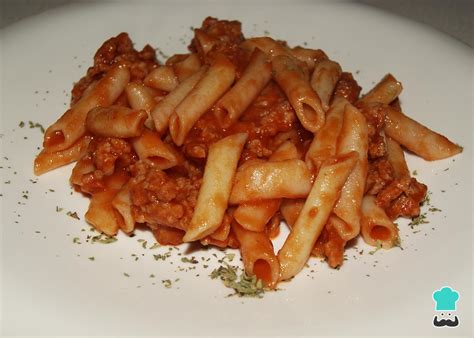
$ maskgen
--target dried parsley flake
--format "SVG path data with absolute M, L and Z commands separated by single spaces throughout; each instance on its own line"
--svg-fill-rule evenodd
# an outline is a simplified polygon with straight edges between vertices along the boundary
M 69 216 L 78 220 L 80 220 L 79 215 L 78 217 L 77 212 L 73 212 L 69 211 L 65 214 L 67 214 L 67 216 Z
M 101 235 L 94 236 L 91 238 L 91 242 L 93 243 L 108 244 L 113 243 L 117 241 L 117 238 L 112 236 L 110 236 L 103 234 L 99 234 Z
M 262 298 L 265 291 L 262 280 L 257 278 L 256 276 L 248 276 L 245 272 L 241 272 L 240 276 L 237 275 L 238 267 L 234 266 L 225 263 L 224 262 L 225 266 L 221 266 L 217 269 L 214 269 L 210 275 L 212 279 L 220 278 L 223 282 L 226 287 L 234 290 L 234 293 L 229 295 L 230 296 L 236 295 L 240 297 L 253 297 Z

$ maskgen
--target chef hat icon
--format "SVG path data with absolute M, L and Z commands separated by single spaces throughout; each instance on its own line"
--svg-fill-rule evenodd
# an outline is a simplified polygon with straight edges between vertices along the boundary
M 436 311 L 456 311 L 456 303 L 459 298 L 459 293 L 451 288 L 449 287 L 443 287 L 443 288 L 434 292 L 432 297 L 436 304 Z

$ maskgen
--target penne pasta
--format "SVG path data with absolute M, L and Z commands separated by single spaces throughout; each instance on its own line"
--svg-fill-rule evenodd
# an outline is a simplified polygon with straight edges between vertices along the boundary
M 34 171 L 35 175 L 41 175 L 47 172 L 57 168 L 68 164 L 78 160 L 86 153 L 89 144 L 92 139 L 88 136 L 84 136 L 69 148 L 60 151 L 52 152 L 47 152 L 46 150 L 42 150 L 40 154 L 35 158 L 34 165 Z
M 128 101 L 132 109 L 137 110 L 144 110 L 148 113 L 148 117 L 145 122 L 145 127 L 152 129 L 154 128 L 153 120 L 151 117 L 151 112 L 157 103 L 152 92 L 149 87 L 146 87 L 145 85 L 137 83 L 129 83 L 124 91 L 126 92 Z
M 150 113 L 156 104 L 152 91 L 146 86 L 142 84 L 131 82 L 126 87 L 125 92 L 127 96 L 128 101 L 132 109 L 137 110 L 144 110 Z
M 235 220 L 245 229 L 258 232 L 263 231 L 266 225 L 278 210 L 281 203 L 281 199 L 271 199 L 267 200 L 264 200 L 240 204 L 233 214 Z M 270 161 L 281 161 L 298 158 L 298 151 L 292 142 L 286 141 L 285 143 L 281 144 L 273 154 L 269 158 Z
M 132 213 L 132 203 L 130 195 L 130 192 L 128 184 L 125 184 L 121 189 L 114 197 L 112 200 L 112 205 L 121 217 L 123 222 L 119 222 L 119 226 L 122 231 L 128 234 L 130 234 L 134 231 L 135 227 L 135 220 Z
M 291 229 L 295 223 L 304 205 L 305 201 L 305 199 L 283 199 L 280 207 L 280 211 L 283 218 L 289 227 Z
M 271 57 L 282 55 L 289 56 L 293 56 L 293 55 L 290 49 L 282 44 L 269 37 L 256 37 L 254 38 L 246 39 L 241 45 L 240 47 L 251 52 L 252 52 L 257 48 L 261 50 Z
M 311 174 L 303 161 L 299 160 L 285 160 L 287 161 L 269 162 L 257 162 L 251 163 L 239 169 L 237 172 L 229 201 L 230 204 L 236 204 L 279 198 L 297 198 L 306 197 L 311 188 Z
M 240 78 L 237 82 L 217 103 L 214 112 L 223 127 L 227 128 L 235 122 L 249 106 L 271 79 L 271 64 L 266 54 L 256 48 L 253 53 L 250 62 Z
M 377 85 L 361 98 L 359 99 L 358 104 L 365 105 L 371 103 L 377 103 L 388 104 L 395 100 L 401 92 L 403 88 L 401 83 L 391 74 L 387 74 Z
M 127 138 L 139 136 L 143 132 L 144 123 L 148 116 L 147 112 L 143 110 L 134 110 L 126 107 L 116 106 L 112 106 L 108 107 L 100 107 L 94 108 L 88 112 L 86 120 L 86 127 L 88 131 L 94 135 L 109 137 L 116 137 Z
M 347 237 L 344 235 L 351 231 L 351 229 L 346 222 L 334 214 L 331 214 L 326 225 L 327 228 L 333 228 L 335 232 L 337 232 L 338 236 L 340 240 L 344 241 L 344 244 L 346 243 L 345 237 Z M 334 264 L 337 265 L 341 265 L 339 264 Z
M 183 60 L 174 64 L 173 66 L 174 72 L 178 78 L 179 84 L 185 80 L 197 72 L 198 72 L 201 67 L 201 61 L 196 53 L 191 54 Z
M 82 185 L 82 181 L 83 175 L 93 172 L 96 168 L 94 164 L 90 155 L 85 155 L 80 158 L 76 163 L 73 169 L 69 180 L 71 185 L 74 186 L 80 186 Z
M 282 248 L 278 253 L 278 258 L 280 262 L 281 275 L 280 280 L 286 280 L 296 275 L 305 265 L 310 255 L 315 243 L 325 224 L 341 192 L 343 186 L 353 169 L 357 161 L 357 153 L 353 152 L 330 159 L 324 162 L 301 211 L 293 227 Z
M 314 137 L 305 156 L 305 160 L 308 167 L 309 168 L 317 173 L 323 162 L 329 158 L 336 155 L 337 149 L 337 140 L 342 129 L 345 107 L 348 101 L 343 98 L 338 97 L 334 101 L 330 109 L 327 114 L 326 123 Z
M 338 141 L 338 147 L 337 154 L 342 154 L 351 151 L 356 151 L 358 154 L 358 159 L 354 169 L 345 183 L 340 197 L 335 206 L 333 212 L 347 224 L 351 231 L 339 234 L 346 241 L 356 237 L 360 231 L 360 223 L 361 205 L 364 192 L 366 179 L 368 168 L 367 156 L 368 148 L 368 129 L 366 119 L 358 109 L 348 103 L 345 108 L 343 125 L 341 131 Z
M 410 118 L 394 108 L 387 106 L 385 111 L 386 115 L 385 133 L 391 138 L 417 155 L 428 161 L 438 160 L 453 156 L 463 151 L 462 147 L 452 142 L 444 136 L 433 131 L 416 121 Z
M 176 88 L 179 84 L 178 79 L 174 71 L 173 67 L 169 66 L 161 66 L 151 71 L 144 80 L 144 85 L 168 92 L 170 92 Z
M 106 182 L 107 188 L 103 191 L 93 194 L 87 211 L 85 217 L 86 221 L 93 226 L 98 231 L 110 236 L 116 235 L 120 227 L 122 221 L 121 217 L 112 205 L 112 202 L 118 192 L 128 179 L 127 174 L 123 171 L 114 173 L 112 176 L 108 177 Z
M 172 91 L 159 102 L 157 104 L 150 114 L 154 122 L 155 128 L 158 133 L 162 134 L 167 131 L 170 117 L 173 112 L 176 108 L 183 100 L 192 90 L 201 79 L 205 73 L 208 68 L 204 67 L 202 69 L 181 83 Z
M 311 81 L 311 86 L 318 95 L 321 100 L 321 104 L 326 112 L 329 108 L 330 102 L 336 86 L 341 76 L 342 72 L 340 65 L 336 62 L 329 60 L 322 60 L 316 64 L 315 68 L 312 74 Z
M 383 209 L 376 204 L 376 198 L 370 195 L 366 195 L 363 200 L 362 207 L 361 232 L 363 238 L 366 243 L 373 246 L 380 246 L 385 249 L 389 249 L 398 243 L 399 240 L 398 235 L 398 229 L 396 224 L 392 222 Z
M 164 170 L 176 166 L 180 161 L 180 154 L 170 145 L 163 142 L 158 134 L 147 129 L 146 128 L 140 136 L 132 140 L 132 146 L 139 158 L 139 159 L 151 161 L 156 167 Z
M 88 209 L 85 215 L 86 221 L 94 227 L 98 231 L 104 233 L 109 236 L 113 236 L 116 235 L 119 229 L 119 219 L 116 211 L 112 205 L 112 201 L 118 191 L 112 190 L 104 190 L 106 191 L 99 192 L 92 195 Z
M 288 99 L 295 111 L 297 116 L 304 128 L 312 132 L 316 132 L 325 124 L 325 113 L 322 106 L 321 101 L 317 94 L 311 87 L 301 70 L 291 57 L 281 55 L 273 58 L 272 62 L 274 74 L 273 75 L 275 80 L 285 93 Z
M 308 67 L 310 71 L 313 71 L 318 63 L 328 58 L 326 54 L 320 49 L 311 49 L 297 46 L 291 49 L 291 53 L 294 57 L 300 61 L 305 63 Z
M 130 75 L 128 68 L 124 67 L 114 67 L 106 73 L 90 91 L 88 95 L 82 98 L 45 131 L 43 146 L 47 152 L 56 152 L 70 147 L 81 137 L 85 134 L 86 130 L 85 122 L 88 112 L 93 108 L 100 106 L 105 107 L 110 105 L 118 98 L 125 88 L 129 81 Z
M 159 244 L 164 245 L 179 245 L 183 243 L 182 239 L 184 235 L 184 231 L 179 229 L 174 228 L 161 225 L 154 225 L 150 227 L 155 238 Z
M 229 136 L 211 145 L 208 156 L 204 173 L 203 181 L 200 189 L 193 216 L 185 235 L 183 241 L 187 242 L 201 239 L 214 232 L 222 223 L 227 206 L 238 161 L 247 137 L 246 133 L 240 133 Z
M 280 145 L 272 154 L 269 159 L 271 161 L 283 161 L 293 159 L 298 159 L 301 157 L 299 152 L 297 148 L 293 142 L 289 141 L 286 141 Z
M 226 241 L 230 233 L 231 228 L 232 216 L 227 213 L 224 216 L 222 223 L 213 233 L 208 236 L 214 240 L 221 241 L 223 242 Z
M 254 275 L 263 281 L 266 287 L 273 289 L 275 288 L 280 276 L 280 268 L 278 260 L 274 252 L 272 243 L 268 237 L 262 232 L 255 232 L 243 229 L 238 223 L 234 222 L 232 224 L 232 228 L 240 244 L 240 249 L 245 271 L 249 275 Z
M 176 108 L 175 112 L 170 116 L 169 127 L 171 136 L 176 145 L 181 146 L 186 136 L 193 126 L 196 121 L 230 88 L 235 78 L 235 67 L 225 55 L 221 54 L 216 57 L 214 62 L 203 77 L 180 104 Z
M 322 60 L 327 59 L 327 55 L 322 50 L 305 48 L 301 47 L 289 48 L 285 45 L 269 37 L 257 37 L 253 38 L 247 39 L 241 44 L 241 48 L 253 52 L 257 48 L 261 50 L 273 58 L 274 57 L 282 55 L 291 57 L 295 59 L 295 61 L 302 63 L 311 71 L 314 69 L 316 63 Z
M 276 212 L 265 226 L 264 232 L 268 237 L 269 239 L 273 239 L 277 238 L 280 233 L 280 225 L 282 220 L 279 212 Z
M 409 170 L 405 158 L 403 150 L 399 144 L 390 137 L 385 137 L 387 153 L 387 158 L 393 169 L 395 178 L 399 178 L 410 177 Z
M 268 199 L 270 200 L 265 200 L 245 203 L 240 205 L 235 211 L 233 216 L 236 221 L 244 228 L 248 230 L 253 231 L 260 232 L 264 230 L 265 226 L 270 220 L 275 213 L 279 210 L 281 199 Z

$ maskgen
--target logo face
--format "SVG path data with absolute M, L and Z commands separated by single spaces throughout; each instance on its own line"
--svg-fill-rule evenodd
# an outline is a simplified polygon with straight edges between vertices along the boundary
M 435 303 L 435 308 L 436 314 L 433 319 L 433 325 L 438 328 L 443 327 L 455 327 L 459 325 L 459 318 L 455 315 L 456 309 L 456 302 L 460 299 L 459 293 L 450 287 L 446 286 L 440 289 L 433 292 L 432 297 Z

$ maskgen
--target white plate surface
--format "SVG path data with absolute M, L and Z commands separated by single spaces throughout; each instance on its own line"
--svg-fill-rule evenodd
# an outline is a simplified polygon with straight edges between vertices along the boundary
M 1 177 L 2 333 L 29 335 L 120 335 L 242 335 L 247 334 L 292 335 L 354 334 L 365 335 L 407 334 L 418 335 L 469 334 L 472 329 L 472 137 L 472 50 L 444 35 L 421 25 L 367 7 L 352 4 L 320 5 L 303 2 L 296 4 L 253 2 L 198 3 L 189 1 L 127 5 L 118 3 L 87 4 L 62 7 L 25 20 L 4 29 L 2 39 Z M 43 139 L 39 129 L 29 129 L 28 120 L 49 126 L 66 108 L 72 83 L 80 78 L 91 63 L 93 54 L 104 40 L 123 31 L 128 32 L 138 48 L 149 42 L 167 55 L 184 52 L 192 34 L 190 27 L 197 27 L 207 15 L 242 21 L 245 35 L 249 37 L 266 34 L 296 44 L 323 49 L 346 70 L 352 71 L 365 91 L 389 71 L 403 82 L 402 104 L 406 113 L 465 147 L 464 153 L 451 159 L 431 163 L 409 156 L 409 167 L 418 171 L 417 178 L 429 186 L 432 205 L 443 212 L 428 212 L 429 223 L 412 230 L 405 221 L 399 221 L 403 248 L 368 254 L 371 249 L 361 242 L 347 251 L 348 259 L 340 270 L 331 270 L 317 260 L 311 260 L 310 266 L 289 283 L 282 283 L 280 291 L 266 294 L 263 299 L 226 298 L 229 290 L 207 276 L 218 264 L 212 253 L 221 258 L 223 254 L 217 250 L 188 254 L 212 258 L 207 269 L 198 264 L 197 270 L 179 271 L 179 267 L 188 268 L 193 265 L 180 262 L 185 250 L 173 250 L 173 255 L 165 261 L 156 261 L 152 255 L 166 252 L 168 248 L 144 249 L 138 239 L 154 242 L 150 233 L 138 232 L 136 237 L 119 236 L 119 241 L 108 245 L 85 243 L 89 228 L 83 219 L 88 199 L 72 193 L 68 183 L 71 166 L 35 178 L 32 172 L 32 162 Z M 457 328 L 436 329 L 431 325 L 435 311 L 432 292 L 447 284 L 461 293 L 456 311 L 460 324 Z M 169 290 L 162 285 L 162 279 L 178 279 Z M 66 211 L 77 211 L 81 221 L 66 216 Z M 20 121 L 26 121 L 26 127 L 19 128 Z M 82 244 L 72 243 L 77 236 Z

